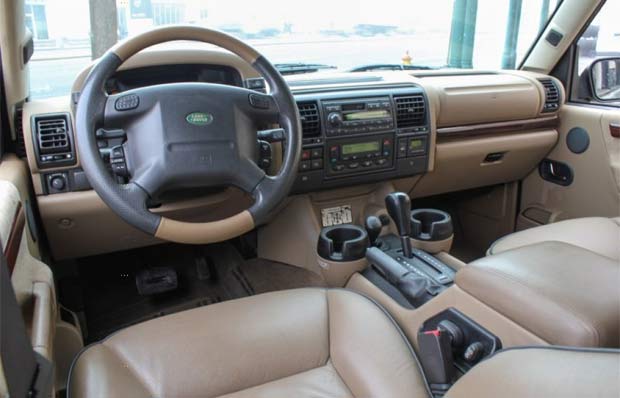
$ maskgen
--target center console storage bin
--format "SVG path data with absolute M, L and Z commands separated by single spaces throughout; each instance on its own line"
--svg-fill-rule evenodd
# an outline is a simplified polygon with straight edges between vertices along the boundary
M 511 250 L 477 260 L 460 270 L 456 277 L 456 284 L 462 289 L 495 310 L 549 343 L 556 345 L 591 347 L 620 347 L 620 292 L 618 288 L 620 277 L 620 266 L 613 260 L 569 244 L 550 241 Z

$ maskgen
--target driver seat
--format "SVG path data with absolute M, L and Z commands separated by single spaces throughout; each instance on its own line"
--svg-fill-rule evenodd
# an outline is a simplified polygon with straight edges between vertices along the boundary
M 67 397 L 151 397 L 155 396 L 178 397 L 222 397 L 426 397 L 431 396 L 411 346 L 391 317 L 380 307 L 368 298 L 347 290 L 300 289 L 265 294 L 199 308 L 156 319 L 130 327 L 84 349 L 74 362 L 68 382 Z

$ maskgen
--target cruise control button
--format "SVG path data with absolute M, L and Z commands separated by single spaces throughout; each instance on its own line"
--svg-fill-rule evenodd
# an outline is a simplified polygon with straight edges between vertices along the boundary
M 267 96 L 256 94 L 250 94 L 249 97 L 249 101 L 251 106 L 258 109 L 269 109 L 270 107 L 270 100 L 269 96 Z
M 134 94 L 130 94 L 121 97 L 116 100 L 114 106 L 117 111 L 125 111 L 137 108 L 139 105 L 139 99 L 138 95 Z

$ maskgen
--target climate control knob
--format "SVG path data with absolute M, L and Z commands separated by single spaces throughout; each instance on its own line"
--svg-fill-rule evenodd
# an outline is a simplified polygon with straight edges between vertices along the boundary
M 334 127 L 342 125 L 343 121 L 342 117 L 340 113 L 333 112 L 328 115 L 328 122 L 331 126 L 335 126 Z

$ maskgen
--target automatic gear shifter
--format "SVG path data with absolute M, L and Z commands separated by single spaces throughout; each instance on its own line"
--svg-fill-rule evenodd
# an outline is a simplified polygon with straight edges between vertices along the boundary
M 385 201 L 388 213 L 395 223 L 400 237 L 404 257 L 408 258 L 412 258 L 412 251 L 410 239 L 411 229 L 410 212 L 411 214 L 411 202 L 409 197 L 407 194 L 400 192 L 394 192 L 386 196 Z

